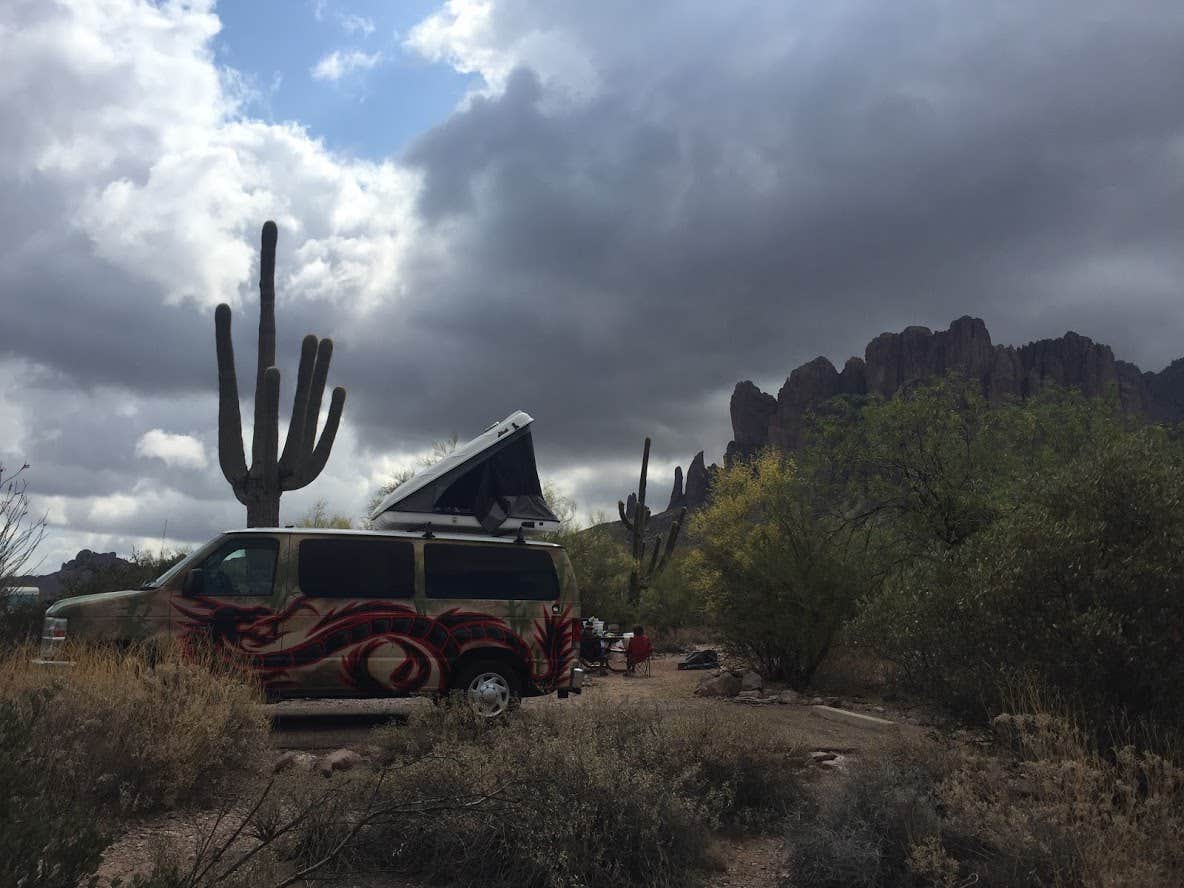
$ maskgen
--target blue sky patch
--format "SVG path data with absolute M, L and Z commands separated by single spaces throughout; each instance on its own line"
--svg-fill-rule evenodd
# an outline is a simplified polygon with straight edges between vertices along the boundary
M 443 121 L 479 77 L 460 74 L 446 64 L 429 62 L 401 46 L 409 31 L 440 5 L 429 0 L 402 0 L 396 4 L 367 0 L 300 2 L 290 0 L 242 0 L 218 4 L 216 11 L 224 27 L 215 42 L 218 63 L 239 70 L 259 97 L 250 112 L 270 121 L 298 121 L 333 150 L 376 160 L 399 154 L 410 139 Z

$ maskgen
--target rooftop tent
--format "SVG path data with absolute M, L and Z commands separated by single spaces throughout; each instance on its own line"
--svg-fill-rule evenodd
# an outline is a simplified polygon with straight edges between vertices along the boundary
M 544 500 L 535 462 L 530 426 L 534 419 L 521 410 L 487 428 L 482 434 L 456 449 L 439 462 L 410 478 L 385 497 L 370 517 L 376 529 L 425 529 L 430 525 L 437 529 L 484 531 L 488 533 L 543 532 L 559 529 L 559 522 Z

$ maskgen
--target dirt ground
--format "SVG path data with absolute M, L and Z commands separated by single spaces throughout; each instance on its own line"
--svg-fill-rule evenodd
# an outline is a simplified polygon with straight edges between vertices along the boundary
M 364 742 L 365 734 L 376 725 L 399 719 L 416 707 L 432 705 L 426 698 L 401 700 L 336 700 L 288 701 L 267 707 L 275 719 L 274 741 L 277 749 L 329 750 Z M 764 717 L 781 724 L 813 749 L 859 754 L 875 750 L 890 740 L 886 734 L 819 718 L 808 703 L 812 700 L 898 723 L 900 737 L 923 739 L 928 721 L 921 711 L 902 707 L 870 695 L 858 697 L 829 695 L 816 698 L 805 696 L 798 705 L 769 704 L 758 706 Z M 693 691 L 708 671 L 677 671 L 678 656 L 657 656 L 649 676 L 628 676 L 616 673 L 588 676 L 583 693 L 561 700 L 555 695 L 524 700 L 523 709 L 527 712 L 539 707 L 560 706 L 612 706 L 627 702 L 649 704 L 662 708 L 729 707 L 744 705 L 713 698 L 695 697 Z
M 880 700 L 874 696 L 805 698 L 798 704 L 741 704 L 716 698 L 698 698 L 693 693 L 700 680 L 711 672 L 676 670 L 678 656 L 656 657 L 651 675 L 633 677 L 614 673 L 588 676 L 583 694 L 560 701 L 555 695 L 523 701 L 524 713 L 551 706 L 577 706 L 612 707 L 627 703 L 651 704 L 658 708 L 737 707 L 755 708 L 763 717 L 779 725 L 801 745 L 831 758 L 820 766 L 824 779 L 839 779 L 852 762 L 901 742 L 926 743 L 928 734 L 925 714 Z M 288 701 L 266 707 L 273 718 L 273 739 L 277 756 L 285 750 L 294 749 L 316 754 L 344 747 L 363 747 L 372 728 L 403 719 L 413 708 L 432 705 L 427 699 L 350 701 L 344 700 Z M 787 866 L 781 840 L 775 836 L 737 840 L 720 840 L 715 853 L 725 868 L 707 881 L 714 888 L 774 888 L 783 877 Z M 190 840 L 200 829 L 200 818 L 174 814 L 138 825 L 106 853 L 101 875 L 106 879 L 147 866 L 162 841 Z M 890 720 L 897 726 L 887 731 L 860 727 L 820 717 L 813 704 L 819 703 Z M 396 888 L 416 888 L 410 883 L 383 881 L 372 884 L 363 879 L 351 883 L 363 888 L 376 888 L 379 884 Z

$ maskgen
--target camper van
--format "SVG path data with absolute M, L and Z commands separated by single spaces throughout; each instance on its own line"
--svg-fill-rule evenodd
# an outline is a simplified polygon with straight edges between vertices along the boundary
M 383 501 L 370 519 L 377 529 L 364 531 L 303 528 L 255 528 L 224 533 L 142 588 L 59 600 L 46 613 L 40 661 L 46 665 L 65 662 L 68 640 L 122 644 L 163 637 L 207 644 L 250 665 L 271 696 L 391 696 L 461 692 L 480 715 L 497 716 L 512 708 L 521 697 L 556 692 L 561 698 L 581 690 L 583 672 L 578 666 L 580 624 L 576 581 L 567 555 L 559 545 L 527 538 L 527 533 L 559 524 L 541 497 L 529 433 L 530 416 L 518 412 L 452 454 L 447 462 L 407 481 Z

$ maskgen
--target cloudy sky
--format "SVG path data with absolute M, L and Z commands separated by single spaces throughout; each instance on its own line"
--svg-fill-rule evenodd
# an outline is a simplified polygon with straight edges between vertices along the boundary
M 996 342 L 1018 343 L 1075 329 L 1151 370 L 1184 353 L 1184 5 L 1177 0 L 982 3 L 908 0 L 615 2 L 496 0 L 141 2 L 134 0 L 7 0 L 0 8 L 0 462 L 29 464 L 29 490 L 50 521 L 43 571 L 85 547 L 106 551 L 197 543 L 246 519 L 217 468 L 213 307 L 232 304 L 245 418 L 250 418 L 259 228 L 268 217 L 279 223 L 277 356 L 287 403 L 303 333 L 334 337 L 331 382 L 349 390 L 342 429 L 324 475 L 282 503 L 288 521 L 322 497 L 333 511 L 359 515 L 371 490 L 442 437 L 468 437 L 519 407 L 534 414 L 539 468 L 588 510 L 608 507 L 631 486 L 643 435 L 655 437 L 655 483 L 665 497 L 671 470 L 701 448 L 718 460 L 729 437 L 728 395 L 741 378 L 775 392 L 792 367 L 821 353 L 840 363 L 878 333 L 917 323 L 939 328 L 966 312 L 985 318 Z

